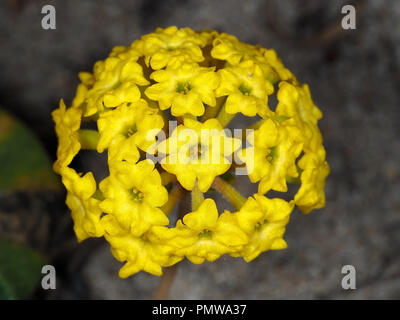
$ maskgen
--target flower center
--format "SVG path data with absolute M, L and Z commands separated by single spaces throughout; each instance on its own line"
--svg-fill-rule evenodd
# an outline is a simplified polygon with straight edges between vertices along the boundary
M 245 95 L 249 96 L 250 95 L 252 90 L 251 89 L 250 87 L 242 83 L 241 85 L 240 83 L 239 89 L 242 94 Z
M 129 126 L 124 130 L 123 135 L 127 138 L 128 138 L 137 132 L 137 129 L 135 124 L 131 126 Z
M 132 199 L 136 202 L 142 202 L 144 197 L 144 194 L 135 188 L 134 187 L 131 191 L 131 195 Z
M 191 160 L 199 160 L 206 156 L 207 152 L 207 147 L 206 147 L 199 143 L 199 144 L 191 146 L 189 150 L 189 156 Z
M 211 238 L 212 236 L 212 231 L 207 229 L 204 229 L 200 234 L 199 232 L 198 237 L 201 238 Z
M 254 227 L 256 231 L 259 231 L 263 226 L 264 225 L 268 222 L 266 219 L 261 222 L 259 222 L 254 226 L 256 227 Z
M 178 82 L 176 91 L 179 93 L 187 94 L 191 89 L 191 86 L 189 81 L 184 81 L 186 82 Z
M 111 90 L 114 90 L 118 88 L 122 85 L 122 82 L 118 81 L 111 87 Z
M 268 161 L 269 161 L 272 165 L 278 156 L 278 152 L 277 147 L 276 148 L 275 146 L 270 148 L 270 152 L 266 157 Z

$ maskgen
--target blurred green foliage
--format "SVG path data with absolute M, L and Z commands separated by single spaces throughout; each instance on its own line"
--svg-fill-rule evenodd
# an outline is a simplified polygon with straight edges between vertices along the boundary
M 13 117 L 0 109 L 0 191 L 5 191 L 10 192 L 19 190 L 58 189 L 60 185 L 58 179 L 52 169 L 51 162 L 44 148 L 31 131 Z M 41 271 L 45 261 L 39 254 L 26 246 L 4 239 L 0 239 L 0 300 L 9 299 L 23 299 L 30 298 L 35 289 L 39 285 L 42 275 Z
M 59 188 L 59 181 L 52 170 L 51 162 L 42 145 L 28 129 L 4 111 L 0 110 L 0 191 L 26 190 L 29 189 L 54 189 Z
M 0 239 L 0 300 L 17 299 L 22 299 L 29 298 L 38 284 L 42 276 L 41 271 L 42 267 L 46 264 L 44 259 L 37 253 L 25 246 L 12 242 L 8 240 Z

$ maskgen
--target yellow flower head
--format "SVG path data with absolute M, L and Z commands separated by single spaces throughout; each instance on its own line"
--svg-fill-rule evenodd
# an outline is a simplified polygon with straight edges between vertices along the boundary
M 127 46 L 116 46 L 105 60 L 96 62 L 91 72 L 79 72 L 80 83 L 68 108 L 62 99 L 59 106 L 52 114 L 58 139 L 57 157 L 54 166 L 67 190 L 66 204 L 70 209 L 78 242 L 93 237 L 103 237 L 110 245 L 113 256 L 124 265 L 118 273 L 123 279 L 141 271 L 160 276 L 163 268 L 168 267 L 186 258 L 195 264 L 216 260 L 224 254 L 250 261 L 266 251 L 286 248 L 287 244 L 283 237 L 292 212 L 296 205 L 304 214 L 325 206 L 325 181 L 330 171 L 318 122 L 323 113 L 313 103 L 308 85 L 300 85 L 297 79 L 283 64 L 274 50 L 244 43 L 233 36 L 211 30 L 194 31 L 189 28 L 160 28 Z M 74 158 L 80 157 L 82 149 L 107 160 L 105 170 L 78 172 Z M 244 197 L 235 189 L 235 175 L 247 175 L 249 185 L 256 184 L 257 193 Z M 185 214 L 179 205 L 176 222 L 172 227 L 169 216 L 180 201 L 185 201 L 187 192 L 191 195 L 192 210 Z M 219 209 L 211 197 L 222 194 L 231 206 Z M 255 121 L 247 128 L 238 129 L 240 118 Z M 269 107 L 269 98 L 275 94 L 278 103 L 275 109 Z M 290 184 L 300 184 L 296 194 L 288 193 Z M 268 197 L 271 190 L 281 192 L 283 197 Z

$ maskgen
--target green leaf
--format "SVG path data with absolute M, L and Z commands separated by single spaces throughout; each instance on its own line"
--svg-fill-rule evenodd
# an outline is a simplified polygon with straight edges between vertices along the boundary
M 0 274 L 0 300 L 15 300 L 16 298 L 15 294 L 14 293 L 7 280 Z
M 19 299 L 24 299 L 29 297 L 37 286 L 42 278 L 41 269 L 46 264 L 44 259 L 39 254 L 25 246 L 4 239 L 0 239 L 0 300 Z
M 32 132 L 14 118 L 0 109 L 0 191 L 8 191 L 34 189 L 58 189 L 60 184 L 52 169 L 51 163 L 46 152 L 41 144 L 32 133 Z

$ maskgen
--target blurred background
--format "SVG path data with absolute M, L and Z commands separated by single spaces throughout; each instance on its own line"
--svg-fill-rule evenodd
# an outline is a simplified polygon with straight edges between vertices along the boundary
M 22 253 L 19 262 L 36 269 L 43 263 L 53 264 L 57 271 L 57 289 L 46 291 L 37 287 L 31 276 L 24 276 L 34 282 L 17 297 L 31 297 L 37 299 L 150 299 L 160 279 L 142 272 L 124 281 L 116 275 L 121 265 L 112 257 L 104 240 L 94 239 L 77 245 L 72 229 L 72 221 L 64 202 L 65 194 L 49 167 L 55 158 L 56 139 L 50 113 L 62 97 L 69 105 L 75 93 L 79 71 L 91 71 L 94 62 L 105 58 L 115 45 L 127 45 L 158 27 L 174 25 L 199 29 L 209 28 L 235 35 L 242 41 L 275 49 L 287 68 L 294 72 L 300 82 L 309 84 L 314 102 L 322 110 L 324 117 L 319 123 L 331 168 L 326 187 L 327 203 L 325 208 L 306 215 L 294 210 L 285 237 L 289 246 L 287 250 L 264 253 L 251 263 L 228 257 L 198 266 L 185 261 L 181 262 L 170 292 L 172 299 L 392 299 L 400 299 L 400 27 L 400 1 L 350 1 L 357 8 L 356 30 L 342 30 L 341 25 L 341 9 L 348 1 L 291 0 L 287 1 L 240 0 L 196 1 L 134 0 L 78 1 L 1 0 L 0 5 L 0 109 L 0 158 L 2 170 L 15 176 L 0 176 L 0 237 L 22 245 L 19 250 L 33 250 L 29 259 Z M 50 3 L 56 7 L 57 30 L 42 30 L 41 25 L 41 7 Z M 356 290 L 343 290 L 341 286 L 343 265 L 353 265 L 357 273 Z M 0 268 L 11 274 L 12 267 L 4 267 L 14 257 L 10 248 L 0 243 Z M 19 162 L 23 175 L 13 166 Z M 10 129 L 17 138 L 10 140 Z

